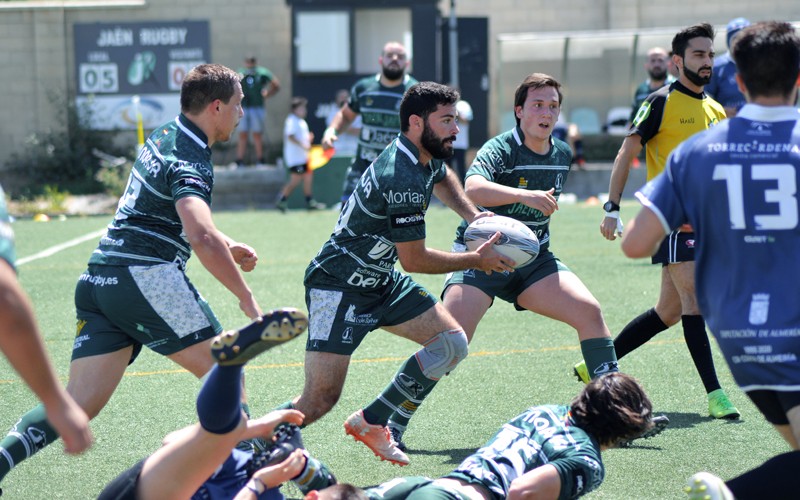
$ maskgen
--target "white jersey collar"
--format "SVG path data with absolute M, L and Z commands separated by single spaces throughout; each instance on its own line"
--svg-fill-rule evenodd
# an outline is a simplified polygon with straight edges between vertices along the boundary
M 746 104 L 735 116 L 755 121 L 769 122 L 796 121 L 800 120 L 800 109 L 790 106 L 765 106 L 754 104 Z

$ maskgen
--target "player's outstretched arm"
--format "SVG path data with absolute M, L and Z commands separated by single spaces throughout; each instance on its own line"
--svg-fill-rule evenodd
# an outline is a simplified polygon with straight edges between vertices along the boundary
M 322 137 L 321 142 L 323 149 L 329 149 L 334 147 L 334 142 L 338 139 L 338 135 L 344 131 L 346 131 L 355 120 L 358 115 L 353 111 L 351 109 L 348 104 L 345 104 L 333 117 L 330 124 L 325 130 Z
M 227 237 L 217 229 L 212 220 L 210 207 L 202 199 L 192 196 L 179 199 L 176 204 L 177 211 L 181 219 L 186 236 L 192 248 L 203 265 L 212 275 L 238 298 L 240 308 L 249 318 L 254 319 L 262 314 L 261 309 L 244 279 L 238 270 L 228 243 Z
M 640 153 L 642 148 L 641 142 L 641 138 L 638 134 L 634 134 L 626 137 L 615 159 L 612 169 L 609 185 L 608 196 L 610 201 L 619 204 L 628 178 L 631 164 L 636 156 Z M 601 223 L 600 228 L 601 235 L 607 239 L 612 241 L 616 239 L 617 227 L 617 218 L 606 216 Z
M 67 453 L 76 454 L 84 451 L 91 445 L 92 437 L 88 424 L 88 417 L 69 395 L 58 380 L 48 357 L 34 317 L 30 302 L 18 282 L 13 268 L 5 261 L 0 258 L 0 339 L 0 348 L 14 368 L 44 405 L 48 419 L 61 436 Z

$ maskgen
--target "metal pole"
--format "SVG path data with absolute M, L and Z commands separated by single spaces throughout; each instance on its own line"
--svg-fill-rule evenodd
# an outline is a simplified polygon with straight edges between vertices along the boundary
M 450 3 L 449 30 L 449 47 L 450 69 L 450 85 L 459 88 L 459 72 L 458 49 L 458 41 L 457 22 L 455 8 L 455 0 L 451 0 Z

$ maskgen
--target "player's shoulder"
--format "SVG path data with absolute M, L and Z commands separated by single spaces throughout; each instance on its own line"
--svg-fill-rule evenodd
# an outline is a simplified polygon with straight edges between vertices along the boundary
M 553 156 L 560 156 L 565 155 L 571 158 L 572 154 L 572 150 L 568 143 L 555 137 L 551 136 L 553 143 Z
M 651 103 L 661 102 L 662 103 L 666 101 L 669 97 L 671 93 L 679 89 L 675 84 L 675 82 L 668 85 L 665 85 L 656 90 L 651 92 L 648 96 L 646 100 Z
M 501 133 L 491 138 L 484 143 L 479 150 L 478 155 L 495 155 L 508 156 L 522 145 L 522 138 L 516 126 L 512 129 Z
M 376 87 L 380 86 L 380 75 L 375 74 L 373 75 L 367 76 L 357 80 L 353 87 L 356 91 L 362 91 L 365 89 L 377 88 Z
M 709 108 L 716 113 L 721 120 L 727 117 L 724 108 L 718 101 L 708 94 L 703 94 L 705 95 L 704 102 L 704 106 Z

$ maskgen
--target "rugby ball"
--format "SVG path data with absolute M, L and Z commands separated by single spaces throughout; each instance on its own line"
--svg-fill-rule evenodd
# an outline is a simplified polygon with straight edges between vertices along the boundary
M 501 237 L 495 244 L 495 251 L 515 260 L 515 268 L 519 268 L 533 261 L 538 254 L 540 245 L 537 236 L 523 223 L 510 217 L 495 215 L 479 218 L 469 224 L 464 233 L 465 244 L 470 251 L 474 251 L 497 232 L 501 232 Z

